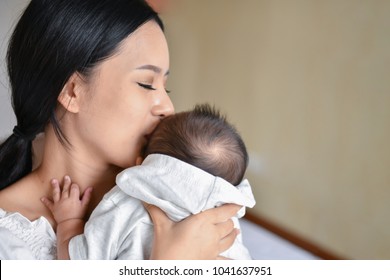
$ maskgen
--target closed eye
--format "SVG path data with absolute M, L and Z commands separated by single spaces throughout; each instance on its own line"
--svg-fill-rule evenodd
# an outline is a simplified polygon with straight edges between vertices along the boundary
M 138 85 L 143 88 L 150 90 L 156 90 L 156 88 L 153 88 L 152 85 L 148 84 L 145 84 L 137 82 Z
M 156 90 L 156 88 L 153 88 L 151 85 L 137 82 L 137 83 L 139 86 L 149 90 Z M 165 89 L 166 93 L 168 93 L 168 95 L 171 91 L 167 89 Z

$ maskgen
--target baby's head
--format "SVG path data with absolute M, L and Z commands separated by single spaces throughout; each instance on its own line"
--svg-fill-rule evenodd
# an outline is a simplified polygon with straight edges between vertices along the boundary
M 238 185 L 242 181 L 248 162 L 248 156 L 245 145 L 239 134 L 233 126 L 227 122 L 225 117 L 220 114 L 216 109 L 206 104 L 198 105 L 191 111 L 182 112 L 169 116 L 162 120 L 153 133 L 145 150 L 145 157 L 150 154 L 163 154 L 174 157 L 197 167 L 211 174 L 222 178 L 234 185 Z

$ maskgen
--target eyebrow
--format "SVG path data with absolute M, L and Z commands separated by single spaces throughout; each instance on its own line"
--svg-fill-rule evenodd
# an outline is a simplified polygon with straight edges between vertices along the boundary
M 148 65 L 143 65 L 139 67 L 136 68 L 136 70 L 149 70 L 154 72 L 158 74 L 160 74 L 162 71 L 163 70 L 159 67 L 154 65 L 146 64 Z M 165 76 L 169 75 L 169 69 L 165 74 Z

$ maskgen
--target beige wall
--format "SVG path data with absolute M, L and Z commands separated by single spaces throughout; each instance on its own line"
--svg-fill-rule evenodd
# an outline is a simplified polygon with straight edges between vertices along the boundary
M 257 204 L 252 212 L 266 217 L 280 225 L 344 257 L 356 259 L 390 259 L 390 223 L 388 217 L 390 209 L 390 1 L 324 0 L 319 1 L 203 0 L 177 0 L 171 12 L 164 15 L 171 54 L 171 75 L 168 87 L 173 91 L 171 95 L 178 111 L 192 107 L 194 103 L 207 101 L 215 104 L 223 110 L 240 131 L 250 151 L 251 163 L 247 174 L 254 188 Z

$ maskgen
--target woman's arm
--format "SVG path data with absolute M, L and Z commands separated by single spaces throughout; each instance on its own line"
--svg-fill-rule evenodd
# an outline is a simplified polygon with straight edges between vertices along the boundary
M 162 210 L 152 205 L 144 204 L 150 215 L 154 224 L 154 238 L 151 259 L 197 259 L 201 260 L 208 259 L 217 259 L 222 252 L 231 247 L 239 231 L 235 229 L 231 218 L 237 213 L 241 206 L 230 204 L 224 205 L 189 217 L 180 222 L 176 223 L 169 219 Z

